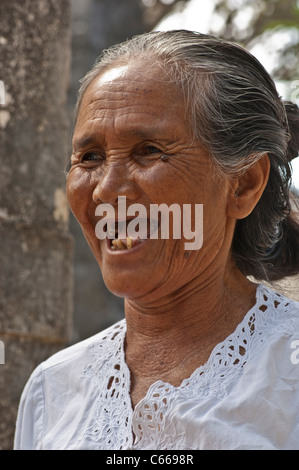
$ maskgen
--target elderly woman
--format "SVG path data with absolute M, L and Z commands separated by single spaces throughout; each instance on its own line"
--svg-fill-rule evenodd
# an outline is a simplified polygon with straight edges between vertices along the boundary
M 187 31 L 169 31 L 145 34 L 107 50 L 84 79 L 79 93 L 70 171 L 67 180 L 68 201 L 96 258 L 108 289 L 124 299 L 125 318 L 105 331 L 58 353 L 37 367 L 27 384 L 21 399 L 15 441 L 15 449 L 299 449 L 299 305 L 258 282 L 276 280 L 299 273 L 299 227 L 290 214 L 289 182 L 291 177 L 289 161 L 298 154 L 298 108 L 290 103 L 283 104 L 270 77 L 258 61 L 241 47 L 219 39 Z M 97 207 L 112 207 L 118 217 L 119 198 L 125 198 L 128 210 L 135 204 L 143 205 L 149 213 L 152 205 L 203 207 L 203 244 L 196 249 L 186 249 L 186 237 L 160 237 L 119 235 L 119 226 L 105 237 L 96 236 L 97 223 L 103 219 Z M 127 225 L 132 221 L 132 214 L 119 221 Z

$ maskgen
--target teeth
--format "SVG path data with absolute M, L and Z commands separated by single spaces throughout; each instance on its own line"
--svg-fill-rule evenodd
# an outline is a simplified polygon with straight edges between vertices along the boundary
M 137 245 L 137 244 L 142 243 L 142 240 L 138 239 L 133 239 L 130 237 L 126 237 L 126 239 L 124 240 L 116 238 L 117 239 L 112 240 L 111 249 L 114 250 L 123 250 L 130 249 Z
M 128 249 L 132 248 L 133 240 L 129 237 L 126 238 L 127 244 L 127 249 Z
M 113 241 L 112 239 L 112 249 L 125 250 L 126 248 L 125 244 L 121 241 L 123 240 L 118 239 L 114 239 Z

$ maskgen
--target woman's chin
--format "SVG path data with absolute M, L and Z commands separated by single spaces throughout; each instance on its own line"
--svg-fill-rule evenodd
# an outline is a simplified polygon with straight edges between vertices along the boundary
M 153 286 L 151 286 L 146 282 L 135 272 L 133 276 L 126 273 L 123 274 L 119 273 L 115 276 L 112 276 L 111 273 L 106 274 L 102 272 L 104 282 L 107 288 L 110 292 L 116 296 L 129 299 L 134 300 L 140 299 L 149 295 Z

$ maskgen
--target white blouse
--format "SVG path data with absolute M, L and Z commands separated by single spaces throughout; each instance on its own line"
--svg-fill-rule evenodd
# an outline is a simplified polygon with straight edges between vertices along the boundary
M 36 368 L 24 389 L 20 404 L 15 437 L 15 449 L 94 449 L 215 450 L 299 450 L 299 303 L 292 301 L 264 286 L 258 285 L 255 306 L 250 310 L 233 333 L 214 348 L 207 363 L 199 368 L 178 387 L 159 381 L 151 385 L 145 397 L 132 409 L 130 397 L 130 372 L 125 361 L 124 342 L 126 331 L 126 321 L 122 320 L 104 331 L 56 354 Z

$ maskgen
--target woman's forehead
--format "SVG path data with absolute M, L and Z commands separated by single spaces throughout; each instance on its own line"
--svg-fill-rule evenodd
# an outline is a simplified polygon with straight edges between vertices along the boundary
M 76 129 L 88 125 L 94 125 L 95 121 L 100 121 L 114 126 L 118 123 L 125 124 L 125 127 L 133 131 L 143 132 L 142 129 L 157 128 L 167 121 L 173 125 L 186 124 L 186 111 L 184 99 L 176 86 L 172 83 L 161 78 L 157 74 L 158 69 L 143 73 L 140 68 L 129 65 L 111 69 L 96 77 L 86 90 L 81 102 L 77 118 Z
M 134 93 L 160 97 L 166 97 L 177 101 L 182 94 L 179 87 L 174 84 L 160 67 L 156 63 L 152 67 L 148 67 L 134 61 L 124 66 L 117 66 L 104 71 L 93 79 L 86 91 L 83 98 L 88 94 L 89 100 L 91 94 L 102 93 L 102 98 L 104 93 L 108 96 L 109 93 L 120 93 L 119 98 L 124 99 L 127 93 Z

